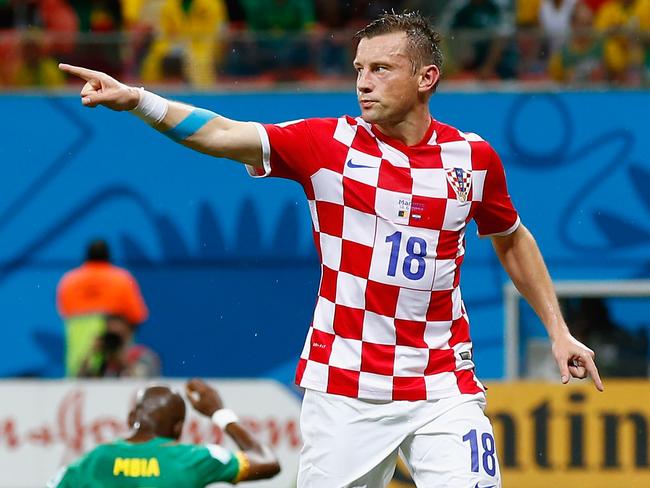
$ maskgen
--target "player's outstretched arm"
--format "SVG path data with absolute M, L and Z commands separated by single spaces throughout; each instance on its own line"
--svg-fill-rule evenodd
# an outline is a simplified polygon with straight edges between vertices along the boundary
M 246 474 L 238 481 L 271 478 L 280 472 L 279 462 L 269 447 L 259 442 L 248 429 L 241 424 L 233 412 L 223 408 L 223 403 L 217 392 L 203 381 L 196 379 L 191 379 L 186 386 L 186 391 L 188 398 L 195 410 L 213 419 L 235 442 L 245 455 L 249 464 Z
M 590 375 L 599 391 L 603 392 L 604 388 L 594 361 L 594 352 L 571 335 L 562 315 L 549 274 L 533 235 L 521 224 L 516 231 L 506 236 L 496 236 L 492 238 L 493 246 L 503 266 L 519 291 L 535 311 L 546 328 L 552 343 L 552 350 L 560 371 L 562 383 L 568 383 L 571 377 L 584 378 Z
M 178 102 L 170 101 L 142 89 L 123 84 L 105 73 L 67 64 L 59 64 L 59 68 L 65 72 L 80 78 L 86 82 L 80 93 L 82 104 L 87 107 L 93 108 L 100 105 L 116 111 L 130 111 L 142 118 L 154 128 L 175 141 L 198 151 L 217 157 L 227 158 L 257 167 L 262 167 L 262 147 L 260 137 L 254 124 L 250 122 L 241 122 L 228 119 L 210 111 L 194 107 Z

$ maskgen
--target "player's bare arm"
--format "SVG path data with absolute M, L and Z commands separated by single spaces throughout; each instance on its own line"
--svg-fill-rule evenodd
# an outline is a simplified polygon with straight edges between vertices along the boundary
M 169 101 L 138 88 L 126 85 L 104 73 L 81 67 L 64 64 L 58 64 L 61 70 L 72 75 L 77 76 L 86 82 L 80 93 L 82 104 L 87 107 L 93 108 L 101 105 L 116 111 L 128 111 L 136 109 L 151 117 L 150 125 L 175 141 L 193 149 L 213 156 L 227 158 L 257 167 L 262 167 L 262 145 L 255 125 L 250 122 L 242 122 L 229 119 L 213 112 L 177 102 Z
M 506 236 L 496 236 L 492 238 L 493 246 L 503 266 L 520 292 L 538 315 L 546 328 L 552 343 L 552 350 L 560 371 L 562 382 L 568 384 L 570 377 L 581 378 L 591 376 L 597 389 L 602 392 L 604 388 L 594 361 L 594 352 L 572 336 L 562 316 L 549 273 L 533 236 L 524 226 L 520 225 L 515 232 Z
M 257 441 L 253 435 L 240 423 L 233 416 L 232 421 L 225 420 L 225 432 L 234 440 L 245 456 L 248 467 L 237 481 L 271 478 L 280 472 L 279 462 L 269 447 Z M 212 418 L 216 412 L 224 410 L 223 403 L 217 391 L 201 380 L 193 379 L 188 382 L 186 388 L 188 398 L 194 408 L 202 414 Z

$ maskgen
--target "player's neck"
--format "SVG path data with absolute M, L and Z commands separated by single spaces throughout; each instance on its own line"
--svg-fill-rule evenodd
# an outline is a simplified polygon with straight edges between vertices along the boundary
M 149 441 L 157 437 L 152 431 L 146 430 L 138 429 L 140 430 L 134 430 L 127 436 L 126 436 L 124 440 L 131 443 L 144 443 Z
M 385 135 L 393 139 L 398 140 L 407 146 L 412 146 L 421 142 L 430 126 L 431 122 L 431 115 L 427 106 L 419 110 L 415 110 L 411 112 L 399 122 L 394 124 L 389 122 L 375 124 L 375 127 Z

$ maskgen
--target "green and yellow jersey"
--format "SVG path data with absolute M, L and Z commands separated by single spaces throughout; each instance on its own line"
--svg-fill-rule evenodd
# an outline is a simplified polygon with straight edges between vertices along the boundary
M 122 440 L 98 446 L 76 462 L 65 468 L 47 485 L 52 488 L 87 488 L 100 486 L 104 488 L 178 488 L 185 487 L 190 488 L 201 487 L 218 481 L 235 483 L 244 477 L 248 469 L 248 460 L 244 454 L 232 452 L 218 445 L 203 445 L 181 444 L 169 438 L 155 438 L 145 443 L 132 443 Z

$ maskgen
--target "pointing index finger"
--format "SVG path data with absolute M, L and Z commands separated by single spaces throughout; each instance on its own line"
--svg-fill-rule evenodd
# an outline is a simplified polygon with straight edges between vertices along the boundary
M 60 70 L 65 72 L 79 77 L 87 81 L 98 78 L 102 75 L 102 73 L 82 67 L 61 63 L 58 66 Z
M 587 356 L 585 362 L 585 367 L 594 382 L 596 387 L 600 392 L 604 391 L 604 386 L 598 372 L 598 370 L 593 359 L 589 356 Z

